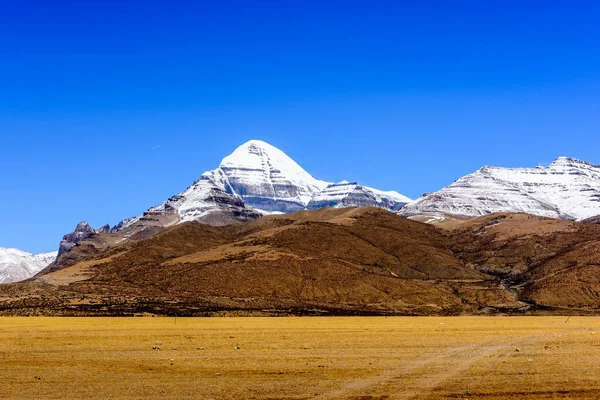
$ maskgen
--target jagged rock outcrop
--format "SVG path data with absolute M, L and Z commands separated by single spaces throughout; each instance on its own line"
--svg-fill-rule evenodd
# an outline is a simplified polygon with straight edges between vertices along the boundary
M 401 214 L 409 216 L 430 213 L 440 213 L 463 216 L 476 216 L 499 212 L 520 212 L 553 218 L 582 220 L 600 214 L 600 166 L 572 158 L 560 157 L 547 167 L 523 168 L 506 168 L 486 166 L 473 173 L 463 177 L 437 192 L 427 194 L 408 204 L 401 210 Z
M 74 231 L 65 235 L 60 243 L 58 254 L 59 257 L 64 253 L 68 251 L 75 246 L 85 239 L 90 237 L 97 233 L 96 230 L 91 227 L 88 222 L 82 220 L 76 227 Z

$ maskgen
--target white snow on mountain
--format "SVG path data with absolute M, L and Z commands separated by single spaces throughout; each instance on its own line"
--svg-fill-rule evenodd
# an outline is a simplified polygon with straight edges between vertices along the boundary
M 204 173 L 196 182 L 183 192 L 170 198 L 161 204 L 148 210 L 144 215 L 123 221 L 112 230 L 119 231 L 126 229 L 135 224 L 139 226 L 166 226 L 182 222 L 199 220 L 211 224 L 218 225 L 256 218 L 261 215 L 286 213 L 311 208 L 317 208 L 322 206 L 345 207 L 365 205 L 378 206 L 396 211 L 410 199 L 394 191 L 386 192 L 362 186 L 355 183 L 338 186 L 314 178 L 282 151 L 263 141 L 251 140 L 240 146 L 232 153 L 223 159 L 218 168 Z M 316 206 L 315 199 L 322 201 L 322 205 Z
M 239 196 L 248 205 L 265 214 L 291 212 L 308 208 L 313 209 L 328 206 L 334 207 L 377 206 L 391 210 L 398 210 L 411 199 L 393 191 L 386 192 L 345 181 L 335 184 L 316 179 L 280 150 L 265 142 L 257 140 L 252 140 L 237 148 L 231 155 L 225 157 L 217 169 L 204 174 L 229 193 Z
M 158 212 L 167 213 L 177 213 L 180 222 L 203 220 L 210 222 L 214 225 L 220 225 L 230 223 L 236 220 L 244 221 L 256 218 L 260 216 L 255 210 L 245 206 L 243 201 L 237 195 L 232 195 L 223 190 L 220 184 L 216 184 L 214 180 L 208 175 L 204 175 L 182 193 L 172 197 L 160 205 L 149 210 L 149 214 Z
M 12 248 L 4 248 L 0 247 L 0 284 L 16 282 L 24 280 L 32 277 L 55 260 L 58 252 L 46 253 L 36 255 Z
M 346 181 L 335 184 L 331 184 L 319 193 L 311 200 L 307 206 L 308 209 L 315 209 L 328 206 L 336 208 L 348 207 L 375 206 L 394 211 L 400 210 L 410 199 L 394 191 L 382 191 Z
M 523 168 L 507 168 L 486 166 L 471 174 L 465 176 L 437 192 L 427 194 L 408 204 L 401 210 L 401 214 L 409 216 L 434 212 L 464 216 L 477 216 L 497 212 L 521 212 L 548 217 L 580 220 L 600 214 L 600 166 L 572 158 L 559 157 L 547 167 Z
M 233 153 L 223 159 L 218 168 L 204 174 L 222 185 L 223 189 L 230 193 L 241 197 L 247 205 L 266 211 L 290 212 L 304 209 L 310 200 L 330 183 L 315 179 L 282 151 L 267 143 L 259 140 L 251 140 L 238 147 Z

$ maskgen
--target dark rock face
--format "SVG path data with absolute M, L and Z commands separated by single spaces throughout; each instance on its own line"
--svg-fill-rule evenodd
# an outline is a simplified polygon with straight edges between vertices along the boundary
M 110 225 L 107 224 L 102 227 L 96 230 L 97 233 L 110 233 L 111 229 Z
M 88 222 L 82 221 L 76 227 L 74 231 L 68 234 L 64 235 L 59 247 L 58 257 L 67 252 L 74 247 L 78 245 L 86 239 L 90 238 L 98 234 L 107 234 L 115 231 L 117 227 L 112 228 L 107 224 L 98 229 L 94 229 L 90 226 Z
M 74 231 L 70 233 L 65 235 L 60 243 L 58 256 L 60 256 L 71 249 L 84 240 L 96 234 L 96 230 L 95 230 L 86 222 L 84 221 L 79 223 Z
M 123 229 L 127 226 L 133 223 L 136 219 L 134 216 L 133 218 L 129 218 L 121 221 L 116 225 L 110 229 L 110 233 L 115 233 Z
M 596 224 L 600 224 L 600 215 L 598 216 L 592 217 L 585 220 L 582 222 Z
M 245 202 L 252 207 L 260 210 L 264 210 L 274 212 L 290 213 L 306 209 L 305 208 L 305 205 L 301 203 L 292 201 L 280 200 L 270 198 L 247 195 L 244 199 Z

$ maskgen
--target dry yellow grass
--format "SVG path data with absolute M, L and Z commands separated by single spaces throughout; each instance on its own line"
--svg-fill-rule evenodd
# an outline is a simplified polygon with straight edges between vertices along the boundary
M 156 318 L 0 318 L 0 399 L 66 398 L 139 399 L 315 399 L 476 398 L 548 398 L 563 397 L 600 398 L 600 318 L 571 317 L 565 324 L 566 317 L 459 317 L 319 318 L 214 318 L 210 319 Z

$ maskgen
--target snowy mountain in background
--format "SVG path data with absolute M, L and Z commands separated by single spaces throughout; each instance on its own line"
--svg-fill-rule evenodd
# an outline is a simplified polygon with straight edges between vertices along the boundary
M 16 282 L 24 280 L 32 277 L 55 260 L 57 256 L 57 252 L 40 254 L 36 255 L 12 248 L 4 248 L 0 247 L 0 284 Z
M 66 235 L 61 243 L 58 264 L 66 263 L 128 240 L 148 237 L 157 233 L 163 228 L 184 222 L 197 221 L 216 226 L 252 220 L 266 214 L 285 213 L 328 206 L 334 207 L 375 206 L 394 211 L 399 210 L 409 199 L 396 192 L 386 192 L 347 182 L 334 184 L 316 179 L 280 150 L 263 141 L 252 140 L 243 144 L 222 160 L 218 168 L 204 173 L 200 178 L 184 191 L 149 209 L 141 215 L 124 220 L 112 228 L 106 226 L 95 230 L 86 223 L 80 223 L 74 232 Z M 85 241 L 87 245 L 73 252 L 69 251 Z
M 471 217 L 497 212 L 521 212 L 553 218 L 583 220 L 600 215 L 600 166 L 568 157 L 560 157 L 547 167 L 521 168 L 484 167 L 473 173 L 465 176 L 437 192 L 424 195 L 414 201 L 395 191 L 383 191 L 347 181 L 332 183 L 316 179 L 280 150 L 263 141 L 251 140 L 223 159 L 218 168 L 204 173 L 191 186 L 138 216 L 124 220 L 112 228 L 107 225 L 95 230 L 86 223 L 80 223 L 74 231 L 63 238 L 56 266 L 79 259 L 131 240 L 138 240 L 153 236 L 169 226 L 188 221 L 197 221 L 216 226 L 248 221 L 266 214 L 291 212 L 307 209 L 376 206 L 407 216 L 428 215 L 443 219 L 443 214 Z M 13 249 L 3 249 L 0 260 L 0 283 L 28 278 L 52 262 L 56 254 L 36 256 Z
M 246 206 L 240 197 L 226 192 L 220 184 L 207 175 L 203 175 L 195 182 L 183 192 L 170 198 L 159 206 L 151 208 L 145 215 L 154 215 L 161 214 L 165 215 L 172 214 L 176 216 L 177 220 L 172 220 L 168 225 L 181 222 L 196 221 L 201 221 L 216 226 L 231 224 L 237 221 L 242 222 L 257 218 L 261 215 L 253 209 Z
M 251 140 L 240 146 L 232 153 L 223 159 L 218 168 L 206 172 L 191 186 L 185 191 L 170 198 L 158 206 L 151 208 L 141 216 L 123 221 L 112 230 L 117 231 L 134 226 L 167 226 L 186 221 L 199 221 L 213 225 L 223 225 L 257 218 L 264 214 L 292 212 L 308 208 L 312 209 L 326 206 L 339 207 L 366 206 L 376 206 L 392 210 L 397 210 L 410 200 L 396 192 L 385 192 L 355 184 L 332 184 L 313 177 L 282 151 L 263 141 Z
M 430 213 L 442 213 L 463 216 L 477 216 L 497 212 L 521 212 L 554 218 L 581 220 L 600 215 L 600 166 L 572 158 L 559 157 L 547 167 L 523 168 L 507 168 L 486 166 L 471 174 L 465 176 L 437 192 L 425 195 L 407 205 L 401 210 L 401 214 L 409 216 Z
M 203 175 L 219 183 L 224 190 L 243 199 L 247 205 L 267 213 L 279 212 L 285 213 L 328 206 L 335 207 L 374 206 L 385 208 L 393 211 L 398 209 L 411 200 L 395 191 L 385 192 L 345 181 L 337 184 L 315 179 L 282 151 L 263 141 L 252 140 L 239 147 L 230 155 L 225 157 L 218 168 Z
M 370 206 L 375 206 L 393 211 L 398 211 L 406 204 L 411 201 L 408 197 L 402 195 L 394 191 L 390 191 L 386 192 L 360 185 L 355 182 L 342 181 L 336 184 L 330 184 L 310 200 L 306 207 L 310 210 L 329 206 L 336 208 Z
M 246 205 L 269 212 L 292 212 L 305 209 L 311 199 L 330 184 L 314 178 L 293 160 L 280 150 L 265 142 L 256 140 L 252 140 L 237 148 L 233 153 L 223 159 L 218 168 L 204 174 L 220 184 L 224 190 L 243 199 Z

